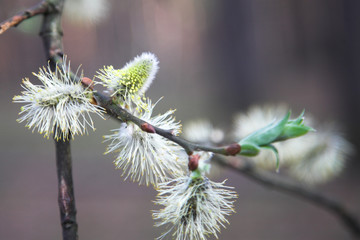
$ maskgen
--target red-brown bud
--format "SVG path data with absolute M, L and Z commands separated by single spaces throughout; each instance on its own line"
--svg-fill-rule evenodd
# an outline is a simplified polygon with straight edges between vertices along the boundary
M 241 146 L 237 143 L 233 143 L 231 144 L 227 146 L 226 146 L 225 150 L 227 155 L 235 156 L 235 155 L 241 151 Z
M 91 89 L 92 90 L 93 90 L 94 84 L 94 83 L 90 78 L 84 77 L 81 79 L 82 84 L 87 87 Z
M 156 131 L 154 127 L 148 123 L 144 123 L 142 124 L 141 125 L 141 129 L 146 132 L 151 133 L 156 133 Z
M 200 155 L 196 154 L 197 155 L 193 155 L 189 156 L 189 160 L 188 167 L 190 171 L 193 171 L 197 169 L 198 168 L 199 158 L 200 160 Z

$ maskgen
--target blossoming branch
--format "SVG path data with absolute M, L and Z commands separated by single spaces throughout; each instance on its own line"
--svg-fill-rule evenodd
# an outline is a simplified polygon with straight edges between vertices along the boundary
M 107 66 L 99 70 L 97 77 L 102 82 L 94 82 L 89 79 L 70 72 L 70 64 L 66 62 L 66 56 L 53 73 L 49 67 L 41 69 L 39 74 L 35 74 L 44 86 L 34 86 L 28 80 L 24 80 L 25 89 L 20 96 L 14 96 L 14 102 L 27 103 L 20 113 L 26 113 L 19 121 L 27 121 L 28 128 L 37 129 L 46 136 L 53 132 L 57 141 L 72 136 L 86 132 L 86 126 L 95 127 L 89 113 L 101 114 L 108 109 L 102 104 L 101 95 L 94 90 L 94 85 L 101 84 L 108 89 L 108 99 L 121 110 L 121 114 L 117 116 L 120 121 L 120 128 L 112 130 L 112 134 L 104 136 L 106 142 L 110 142 L 105 153 L 117 153 L 114 163 L 116 167 L 122 169 L 125 179 L 129 178 L 140 183 L 151 184 L 160 192 L 156 203 L 165 207 L 165 208 L 153 214 L 155 220 L 159 220 L 155 226 L 172 225 L 160 238 L 173 231 L 177 239 L 204 239 L 210 234 L 217 236 L 221 226 L 228 222 L 225 217 L 233 212 L 233 200 L 236 196 L 235 192 L 228 190 L 224 183 L 214 183 L 205 176 L 210 166 L 210 161 L 213 152 L 224 155 L 235 155 L 256 156 L 262 148 L 273 150 L 277 157 L 276 165 L 279 166 L 278 150 L 271 143 L 301 136 L 313 129 L 303 124 L 303 114 L 294 120 L 289 120 L 290 113 L 286 114 L 282 120 L 274 122 L 248 135 L 237 143 L 218 148 L 204 147 L 194 144 L 192 149 L 182 147 L 189 145 L 187 141 L 176 137 L 181 131 L 181 125 L 173 118 L 174 110 L 170 110 L 164 114 L 153 116 L 153 110 L 156 105 L 145 94 L 156 75 L 159 63 L 155 55 L 151 53 L 143 53 L 120 69 L 116 69 L 112 66 Z M 159 130 L 167 132 L 166 136 L 159 134 Z
M 304 112 L 294 119 L 290 119 L 290 112 L 287 108 L 280 113 L 271 108 L 256 110 L 247 114 L 239 114 L 236 118 L 232 139 L 221 129 L 213 127 L 211 123 L 202 121 L 185 126 L 184 135 L 188 140 L 181 138 L 182 126 L 175 119 L 173 110 L 154 116 L 153 111 L 158 101 L 154 103 L 144 95 L 154 79 L 159 68 L 159 61 L 153 53 L 143 53 L 119 69 L 106 65 L 93 77 L 101 81 L 94 81 L 70 70 L 70 63 L 63 56 L 61 18 L 64 0 L 44 0 L 37 5 L 14 16 L 0 24 L 0 34 L 17 25 L 27 19 L 40 14 L 44 15 L 41 36 L 44 40 L 46 53 L 50 61 L 35 75 L 43 85 L 35 85 L 25 78 L 22 86 L 24 90 L 22 94 L 14 97 L 14 102 L 23 103 L 18 121 L 25 122 L 27 127 L 48 137 L 53 133 L 56 145 L 59 199 L 59 206 L 64 240 L 78 240 L 75 203 L 72 182 L 70 141 L 74 136 L 87 133 L 89 127 L 95 130 L 92 114 L 101 116 L 107 114 L 119 121 L 119 127 L 103 137 L 108 145 L 105 153 L 115 154 L 114 165 L 121 170 L 124 177 L 140 184 L 152 185 L 159 193 L 155 201 L 162 209 L 152 211 L 156 226 L 165 228 L 164 232 L 158 239 L 166 238 L 203 240 L 212 235 L 218 238 L 221 228 L 229 223 L 226 217 L 235 212 L 234 201 L 238 197 L 233 188 L 225 185 L 225 181 L 218 183 L 212 181 L 209 172 L 213 160 L 232 168 L 260 183 L 301 197 L 331 212 L 341 220 L 355 236 L 360 236 L 360 229 L 356 219 L 337 202 L 302 187 L 264 177 L 256 169 L 284 170 L 301 183 L 316 184 L 324 182 L 339 174 L 344 164 L 346 156 L 351 150 L 350 144 L 332 129 L 326 128 L 314 133 L 312 128 L 304 124 Z M 75 17 L 81 16 L 83 20 L 95 21 L 94 18 L 106 15 L 106 5 L 97 3 L 90 6 L 98 12 L 88 11 L 83 15 L 71 14 Z M 94 88 L 99 83 L 108 89 L 105 94 L 99 92 Z M 83 2 L 72 1 L 73 5 L 67 8 L 84 7 Z

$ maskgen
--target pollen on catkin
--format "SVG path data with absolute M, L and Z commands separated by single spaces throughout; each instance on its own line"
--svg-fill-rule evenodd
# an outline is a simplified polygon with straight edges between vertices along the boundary
M 106 153 L 118 153 L 114 163 L 116 167 L 123 170 L 123 174 L 126 179 L 129 178 L 134 181 L 148 185 L 151 184 L 155 187 L 161 182 L 165 182 L 168 177 L 175 177 L 181 175 L 187 164 L 187 157 L 183 157 L 185 153 L 180 146 L 159 135 L 146 132 L 132 122 L 121 123 L 120 128 L 112 130 L 113 134 L 104 136 L 105 140 L 109 142 Z M 146 104 L 149 107 L 133 113 L 146 122 L 154 126 L 171 131 L 176 136 L 181 130 L 180 122 L 176 122 L 173 116 L 174 110 L 170 110 L 163 114 L 152 116 L 155 105 L 149 99 Z M 130 108 L 129 111 L 135 110 Z
M 112 66 L 104 66 L 104 68 L 99 70 L 97 76 L 103 83 L 103 85 L 111 90 L 115 96 L 123 97 L 129 95 L 143 95 L 148 88 L 151 84 L 159 68 L 157 58 L 154 54 L 150 53 L 143 53 L 136 57 L 131 61 L 127 63 L 124 67 L 120 69 L 116 69 Z
M 39 72 L 33 74 L 41 81 L 42 85 L 34 85 L 27 78 L 23 80 L 22 86 L 24 90 L 22 94 L 14 97 L 13 101 L 17 103 L 26 103 L 21 108 L 21 117 L 17 120 L 20 122 L 26 122 L 26 127 L 34 131 L 37 129 L 38 132 L 48 138 L 53 133 L 56 140 L 62 139 L 64 140 L 75 135 L 87 133 L 87 127 L 94 129 L 94 123 L 89 113 L 95 113 L 102 117 L 102 109 L 95 105 L 91 104 L 92 92 L 89 88 L 84 88 L 80 82 L 76 82 L 71 79 L 70 64 L 66 62 L 65 56 L 62 64 L 56 66 L 55 72 L 51 71 L 50 66 L 40 68 Z
M 213 235 L 217 238 L 221 228 L 228 224 L 226 217 L 234 212 L 233 206 L 234 200 L 238 196 L 235 192 L 231 190 L 233 188 L 224 185 L 226 181 L 219 183 L 213 182 L 204 176 L 193 178 L 189 176 L 184 176 L 158 185 L 158 195 L 155 204 L 161 205 L 165 207 L 159 210 L 153 211 L 153 217 L 156 222 L 155 226 L 166 226 L 167 230 L 157 239 L 162 239 L 171 234 L 177 240 L 206 240 L 208 235 Z

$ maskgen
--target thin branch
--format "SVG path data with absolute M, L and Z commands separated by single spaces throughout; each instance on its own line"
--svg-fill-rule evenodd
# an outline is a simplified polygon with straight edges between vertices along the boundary
M 179 137 L 174 135 L 171 130 L 166 130 L 153 126 L 149 123 L 133 115 L 121 107 L 113 103 L 111 98 L 102 94 L 98 92 L 94 92 L 94 96 L 98 104 L 106 110 L 107 114 L 122 122 L 130 121 L 137 125 L 137 126 L 145 131 L 143 126 L 152 127 L 155 131 L 151 131 L 151 133 L 159 135 L 167 139 L 176 143 L 185 149 L 188 155 L 190 155 L 195 151 L 200 151 L 198 150 L 206 151 L 228 156 L 229 155 L 236 155 L 240 150 L 240 145 L 236 143 L 231 144 L 223 147 L 214 147 L 204 146 L 194 143 L 188 141 Z
M 47 58 L 49 59 L 52 70 L 55 70 L 59 55 L 63 53 L 62 38 L 61 15 L 63 10 L 64 0 L 43 0 L 38 4 L 8 19 L 0 24 L 0 35 L 10 28 L 16 26 L 25 20 L 42 13 L 44 16 L 42 27 L 40 34 L 43 40 L 45 50 Z M 63 240 L 77 240 L 78 238 L 77 232 L 78 226 L 76 220 L 76 212 L 72 174 L 72 164 L 70 146 L 70 140 L 64 140 L 55 141 L 56 151 L 56 161 L 58 181 L 58 200 L 61 222 L 63 236 Z
M 76 220 L 76 212 L 74 192 L 73 188 L 72 171 L 72 164 L 70 144 L 70 140 L 64 140 L 66 141 L 59 140 L 61 141 L 55 141 L 56 149 L 56 162 L 58 181 L 58 203 L 60 211 L 60 216 L 62 229 L 63 239 L 66 240 L 74 240 L 78 239 L 77 232 L 78 226 Z
M 360 239 L 360 226 L 356 218 L 343 206 L 338 202 L 325 196 L 295 184 L 291 183 L 272 177 L 269 175 L 260 172 L 255 169 L 252 164 L 247 163 L 243 161 L 240 162 L 239 159 L 233 159 L 233 160 L 221 157 L 217 157 L 213 159 L 223 166 L 231 169 L 235 171 L 244 175 L 254 181 L 269 188 L 282 192 L 284 192 L 307 201 L 327 211 L 335 216 L 338 220 L 342 222 L 345 227 L 352 233 L 354 239 Z
M 62 54 L 63 50 L 62 37 L 63 35 L 61 23 L 61 15 L 63 7 L 64 0 L 48 0 L 49 4 L 48 5 L 48 11 L 45 12 L 41 31 L 40 30 L 40 35 L 42 38 L 44 45 L 46 56 L 50 61 L 50 63 L 54 69 L 57 61 L 58 55 Z
M 63 240 L 77 240 L 78 236 L 77 232 L 78 226 L 76 219 L 76 210 L 74 192 L 72 173 L 72 164 L 70 144 L 70 140 L 65 139 L 61 139 L 57 141 L 55 139 L 56 155 L 56 161 L 58 180 L 58 200 L 62 230 Z M 50 65 L 53 71 L 55 70 L 57 60 L 59 55 L 61 55 L 63 51 L 62 36 L 63 36 L 61 22 L 61 15 L 64 3 L 64 0 L 48 0 L 48 9 L 44 14 L 43 25 L 40 34 L 43 40 L 46 56 L 50 61 Z
M 239 165 L 239 161 L 235 162 L 223 157 L 217 157 L 216 160 L 222 165 L 232 169 L 246 176 L 252 180 L 267 187 L 299 197 L 317 206 L 326 210 L 334 215 L 352 234 L 355 239 L 360 239 L 360 226 L 355 217 L 339 203 L 318 193 L 312 191 L 303 187 L 273 178 L 257 171 L 253 168 L 251 164 Z M 199 150 L 207 151 L 223 155 L 235 155 L 238 151 L 233 154 L 230 154 L 232 147 L 237 145 L 229 145 L 225 147 L 216 148 L 203 146 L 188 141 L 174 135 L 170 131 L 161 129 L 157 127 L 153 126 L 155 132 L 149 131 L 152 133 L 158 134 L 178 144 L 184 148 L 189 155 L 194 151 Z M 142 126 L 148 123 L 136 117 L 124 109 L 113 103 L 111 98 L 103 95 L 97 92 L 93 92 L 97 103 L 105 109 L 109 115 L 122 122 L 130 121 L 134 123 L 144 130 Z
M 37 15 L 42 14 L 43 14 L 48 11 L 49 5 L 48 1 L 44 0 L 38 4 L 20 13 L 19 13 L 12 17 L 0 23 L 0 34 L 4 33 L 7 30 L 12 27 L 15 27 L 25 20 Z

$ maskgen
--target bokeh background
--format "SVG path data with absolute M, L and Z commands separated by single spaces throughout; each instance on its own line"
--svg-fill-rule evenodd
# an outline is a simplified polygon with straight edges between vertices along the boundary
M 64 49 L 74 68 L 81 64 L 86 76 L 92 78 L 98 69 L 106 65 L 122 66 L 135 56 L 147 50 L 159 56 L 160 70 L 147 95 L 154 100 L 165 97 L 158 105 L 158 111 L 163 112 L 170 108 L 177 108 L 176 117 L 184 123 L 197 118 L 208 118 L 217 126 L 226 128 L 230 133 L 234 114 L 255 104 L 274 103 L 288 103 L 296 114 L 304 108 L 321 122 L 336 122 L 355 150 L 360 148 L 360 1 L 323 0 L 311 1 L 261 0 L 240 0 L 236 1 L 216 0 L 116 0 L 102 1 L 98 8 L 95 1 L 89 1 L 85 8 L 64 16 Z M 31 73 L 46 63 L 42 42 L 38 35 L 42 17 L 37 17 L 0 36 L 0 116 L 0 239 L 9 240 L 61 239 L 57 194 L 54 143 L 16 123 L 20 106 L 12 103 L 12 97 L 21 91 L 21 78 L 29 77 L 36 82 Z M 72 145 L 73 159 L 73 170 L 80 239 L 96 240 L 125 239 L 129 240 L 154 239 L 165 229 L 154 229 L 151 212 L 156 194 L 154 190 L 122 179 L 120 170 L 115 170 L 112 163 L 112 156 L 103 155 L 106 145 L 102 143 L 102 136 L 118 126 L 116 121 L 96 119 L 97 131 L 82 137 L 76 137 Z M 290 239 L 294 240 L 313 239 L 350 239 L 350 235 L 340 223 L 330 214 L 296 198 L 264 188 L 231 171 L 224 171 L 216 180 L 228 179 L 228 185 L 234 186 L 239 195 L 236 205 L 237 213 L 228 218 L 231 224 L 220 234 L 220 239 L 268 240 Z M 360 219 L 359 154 L 355 152 L 350 158 L 342 175 L 328 184 L 317 187 L 317 191 L 340 201 Z M 0 0 L 0 21 L 4 20 L 23 9 L 36 4 L 36 0 L 20 0 L 8 1 Z M 79 22 L 78 17 L 86 18 L 89 13 L 93 17 L 99 15 L 101 19 L 90 24 Z M 92 12 L 94 5 L 97 12 Z

